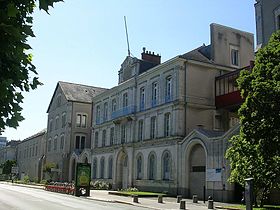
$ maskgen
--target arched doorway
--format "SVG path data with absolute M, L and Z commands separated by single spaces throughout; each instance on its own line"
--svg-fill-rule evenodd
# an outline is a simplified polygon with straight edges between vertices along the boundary
M 117 166 L 116 171 L 117 169 L 116 178 L 116 187 L 120 189 L 127 189 L 128 185 L 128 177 L 129 173 L 128 166 L 128 158 L 127 154 L 123 151 L 121 151 L 118 156 L 117 161 Z
M 202 145 L 200 144 L 194 144 L 190 150 L 188 161 L 189 170 L 189 195 L 191 196 L 195 194 L 197 195 L 199 199 L 203 199 L 204 189 L 204 188 L 206 184 L 206 154 L 204 149 Z

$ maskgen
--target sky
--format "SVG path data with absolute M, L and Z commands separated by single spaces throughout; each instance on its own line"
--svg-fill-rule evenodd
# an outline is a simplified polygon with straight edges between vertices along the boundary
M 54 8 L 50 8 L 49 15 L 43 11 L 35 9 L 33 29 L 36 36 L 28 41 L 32 48 L 33 63 L 36 67 L 41 81 L 45 84 L 28 93 L 24 93 L 23 114 L 25 120 L 19 123 L 18 129 L 7 128 L 2 135 L 9 140 L 22 140 L 38 132 L 47 127 L 47 109 L 58 81 L 64 81 L 101 87 L 110 88 L 118 84 L 118 69 L 128 53 L 124 23 L 124 16 L 126 16 L 130 49 L 132 56 L 140 58 L 143 46 L 146 50 L 161 54 L 162 62 L 201 46 L 204 42 L 207 46 L 210 42 L 210 23 L 217 23 L 255 34 L 255 25 L 254 0 L 143 0 L 139 1 L 133 0 L 64 0 L 64 2 L 56 3 Z

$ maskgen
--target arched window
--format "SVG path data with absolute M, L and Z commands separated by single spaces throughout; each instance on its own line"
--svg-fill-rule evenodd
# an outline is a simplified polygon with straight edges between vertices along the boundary
M 138 180 L 142 179 L 142 165 L 143 167 L 142 160 L 142 156 L 140 155 L 138 155 L 137 160 L 137 165 L 136 163 L 137 170 L 136 175 L 137 173 L 137 178 Z
M 104 177 L 104 175 L 105 171 L 104 173 L 105 166 L 104 168 L 105 161 L 103 156 L 100 161 L 100 178 L 103 179 Z
M 93 163 L 92 175 L 93 179 L 96 179 L 97 177 L 97 160 L 98 159 L 94 158 Z
M 156 161 L 155 154 L 151 154 L 149 155 L 148 164 L 148 177 L 150 180 L 154 180 L 156 176 Z
M 171 176 L 171 156 L 169 152 L 167 151 L 165 152 L 164 152 L 162 161 L 163 163 L 162 167 L 163 169 L 163 180 L 170 180 Z
M 108 163 L 108 178 L 111 179 L 112 179 L 113 165 L 113 161 L 112 157 L 110 157 Z

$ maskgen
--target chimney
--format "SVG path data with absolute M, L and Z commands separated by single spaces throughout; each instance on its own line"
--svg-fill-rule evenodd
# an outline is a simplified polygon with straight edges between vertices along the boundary
M 141 59 L 157 65 L 161 63 L 161 56 L 159 54 L 155 54 L 153 51 L 151 54 L 151 51 L 146 51 L 146 49 L 147 48 L 143 47 L 143 52 L 141 54 L 142 58 Z

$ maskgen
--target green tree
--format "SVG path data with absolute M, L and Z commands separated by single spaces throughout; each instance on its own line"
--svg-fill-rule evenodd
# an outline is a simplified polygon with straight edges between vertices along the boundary
M 280 31 L 277 31 L 271 38 L 267 46 L 259 50 L 256 55 L 255 67 L 250 71 L 242 71 L 238 81 L 239 88 L 242 96 L 245 100 L 239 110 L 240 122 L 241 126 L 239 135 L 233 137 L 230 141 L 232 145 L 228 148 L 226 156 L 230 160 L 231 172 L 230 181 L 239 183 L 244 185 L 244 179 L 250 177 L 254 177 L 254 185 L 256 200 L 260 200 L 260 205 L 263 206 L 263 203 L 273 187 L 280 187 L 280 115 Z
M 32 89 L 36 89 L 38 85 L 41 85 L 38 79 L 36 69 L 32 62 L 32 56 L 29 52 L 31 46 L 27 44 L 28 38 L 35 36 L 32 30 L 32 26 L 33 20 L 32 16 L 34 11 L 36 0 L 1 0 L 0 3 L 0 76 L 0 134 L 7 126 L 15 128 L 18 126 L 18 122 L 24 119 L 21 113 L 22 109 L 20 105 L 23 101 L 23 97 L 22 93 L 30 91 Z M 53 3 L 62 0 L 39 0 L 39 8 L 48 12 L 49 6 L 53 6 Z
M 13 166 L 16 166 L 16 161 L 14 160 L 9 160 L 5 161 L 3 164 L 2 163 L 0 167 L 3 168 L 3 174 L 11 174 L 11 170 Z

